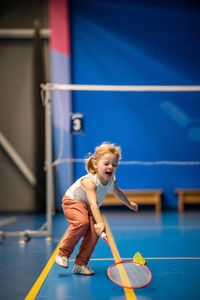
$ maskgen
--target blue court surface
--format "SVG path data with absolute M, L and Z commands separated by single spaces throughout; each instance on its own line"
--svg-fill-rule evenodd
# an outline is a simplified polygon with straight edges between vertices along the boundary
M 67 228 L 68 224 L 62 214 L 53 215 L 53 237 L 52 242 L 46 242 L 44 238 L 33 238 L 24 245 L 20 245 L 18 238 L 9 237 L 2 240 L 0 244 L 0 299 L 4 300 L 31 299 L 46 299 L 50 300 L 69 299 L 93 299 L 98 300 L 103 299 L 122 300 L 127 299 L 150 300 L 163 300 L 167 299 L 180 300 L 188 299 L 195 300 L 200 299 L 199 273 L 200 265 L 200 211 L 187 210 L 181 215 L 174 211 L 167 211 L 157 214 L 153 211 L 141 210 L 137 214 L 125 209 L 110 210 L 104 208 L 102 212 L 113 238 L 118 251 L 122 259 L 132 259 L 135 252 L 139 251 L 147 261 L 147 265 L 152 273 L 152 282 L 144 288 L 135 290 L 121 288 L 113 283 L 107 276 L 107 269 L 114 261 L 113 254 L 104 240 L 100 239 L 91 258 L 90 265 L 95 272 L 94 276 L 77 275 L 72 272 L 77 246 L 71 258 L 69 269 L 63 269 L 54 263 L 54 257 L 57 248 Z M 45 215 L 18 215 L 5 226 L 3 222 L 11 216 L 1 214 L 0 219 L 1 230 L 8 231 L 30 229 L 36 229 L 44 223 Z

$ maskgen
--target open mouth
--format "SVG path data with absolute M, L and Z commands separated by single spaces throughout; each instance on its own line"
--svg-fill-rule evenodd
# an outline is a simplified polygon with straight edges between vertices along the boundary
M 107 171 L 106 174 L 108 176 L 112 176 L 112 172 L 111 171 Z

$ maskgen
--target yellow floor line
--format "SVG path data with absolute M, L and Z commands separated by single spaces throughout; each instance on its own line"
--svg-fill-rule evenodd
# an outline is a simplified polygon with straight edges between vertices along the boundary
M 114 239 L 110 230 L 109 225 L 105 216 L 103 215 L 104 222 L 106 226 L 106 233 L 108 237 L 110 243 L 115 252 L 113 255 L 116 262 L 120 259 L 117 258 L 119 257 L 120 257 L 118 250 L 115 243 Z M 136 296 L 133 290 L 133 289 L 124 288 L 124 290 L 126 297 L 127 300 L 137 300 Z M 117 257 L 115 254 L 115 253 L 119 256 Z
M 55 261 L 55 258 L 54 258 L 57 253 L 59 248 L 61 245 L 63 240 L 66 233 L 66 231 L 58 245 L 54 251 L 48 262 L 43 270 L 35 283 L 31 289 L 29 293 L 26 297 L 25 300 L 34 300 L 37 295 L 41 287 L 47 276 Z

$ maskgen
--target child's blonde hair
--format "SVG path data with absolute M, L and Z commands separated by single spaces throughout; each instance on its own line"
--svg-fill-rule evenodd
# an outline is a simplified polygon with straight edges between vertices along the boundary
M 88 173 L 95 174 L 96 172 L 96 170 L 94 166 L 93 161 L 94 159 L 97 160 L 103 155 L 109 153 L 115 154 L 119 161 L 120 158 L 121 160 L 121 149 L 120 147 L 115 145 L 116 144 L 107 143 L 109 142 L 105 142 L 98 146 L 97 147 L 96 146 L 94 155 L 91 155 L 87 158 L 86 163 L 86 169 Z

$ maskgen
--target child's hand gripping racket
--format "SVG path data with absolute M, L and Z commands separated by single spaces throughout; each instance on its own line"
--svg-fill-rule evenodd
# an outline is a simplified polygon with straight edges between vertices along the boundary
M 118 258 L 119 262 L 113 264 L 108 268 L 107 273 L 109 278 L 115 283 L 120 286 L 124 288 L 138 289 L 146 286 L 151 282 L 152 276 L 150 270 L 144 265 L 140 263 L 132 261 L 121 261 L 120 257 L 118 255 L 114 250 L 111 245 L 105 232 L 104 231 L 101 235 L 102 239 L 109 245 L 112 251 L 115 255 Z

